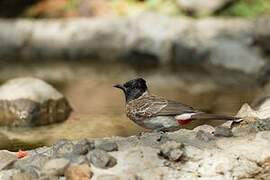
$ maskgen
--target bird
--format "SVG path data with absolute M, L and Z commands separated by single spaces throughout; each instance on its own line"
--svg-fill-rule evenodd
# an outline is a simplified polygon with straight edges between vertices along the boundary
M 206 113 L 195 109 L 185 104 L 178 102 L 170 100 L 151 94 L 148 89 L 146 82 L 143 78 L 137 78 L 128 81 L 122 84 L 118 84 L 114 85 L 115 88 L 119 88 L 124 92 L 126 104 L 126 114 L 129 119 L 133 121 L 140 126 L 157 132 L 162 131 L 160 132 L 175 131 L 181 129 L 185 125 L 197 120 L 219 120 L 239 122 L 242 120 L 240 117 Z

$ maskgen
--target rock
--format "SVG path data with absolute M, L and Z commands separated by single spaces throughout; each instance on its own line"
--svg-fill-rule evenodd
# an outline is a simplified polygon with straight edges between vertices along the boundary
M 89 180 L 92 176 L 93 174 L 89 166 L 90 165 L 84 164 L 80 164 L 82 165 L 73 165 L 69 166 L 65 172 L 65 176 L 67 179 L 68 180 Z
M 266 62 L 262 57 L 262 56 L 257 50 L 247 46 L 238 41 L 225 39 L 218 39 L 211 45 L 210 52 L 210 57 L 209 62 L 214 65 L 216 66 L 220 66 L 228 69 L 241 71 L 245 73 L 254 74 L 258 73 L 261 68 L 265 66 Z
M 112 142 L 105 142 L 100 144 L 96 147 L 99 149 L 103 150 L 107 152 L 117 151 L 118 149 L 118 145 L 116 143 Z
M 130 180 L 143 179 L 180 179 L 242 179 L 246 178 L 255 179 L 268 177 L 269 173 L 270 141 L 270 119 L 259 119 L 244 126 L 234 126 L 233 131 L 241 129 L 246 132 L 237 136 L 218 138 L 202 141 L 198 139 L 198 133 L 209 133 L 198 128 L 197 131 L 184 129 L 163 134 L 167 136 L 166 142 L 162 143 L 156 140 L 161 138 L 159 133 L 145 133 L 141 139 L 136 136 L 126 137 L 114 137 L 102 139 L 95 139 L 96 147 L 101 144 L 111 142 L 117 144 L 119 149 L 109 153 L 98 148 L 91 150 L 85 155 L 78 155 L 73 150 L 67 152 L 75 157 L 87 157 L 87 162 L 72 164 L 69 159 L 64 159 L 69 165 L 65 169 L 65 165 L 56 165 L 61 169 L 61 173 L 45 173 L 44 160 L 46 163 L 46 168 L 50 164 L 56 164 L 51 161 L 58 161 L 51 152 L 54 147 L 44 148 L 49 152 L 44 152 L 40 149 L 29 151 L 29 156 L 18 160 L 11 167 L 13 171 L 5 170 L 0 171 L 0 180 L 3 176 L 11 177 L 21 173 L 27 173 L 35 179 L 51 180 L 52 179 L 62 179 L 71 180 L 79 177 L 89 179 L 89 176 L 95 179 L 130 179 Z M 56 144 L 61 145 L 70 143 L 74 145 L 79 141 L 68 141 L 62 140 Z M 224 134 L 224 126 L 220 129 L 222 136 L 229 134 L 226 129 Z M 117 160 L 117 165 L 112 167 L 112 161 L 115 165 Z M 51 159 L 49 162 L 42 157 L 46 157 L 46 159 Z M 42 169 L 42 176 L 41 174 L 39 169 Z M 65 176 L 59 176 L 59 174 L 63 175 L 63 171 Z M 93 165 L 90 169 L 90 164 Z
M 25 158 L 18 160 L 15 162 L 13 167 L 20 170 L 24 172 L 26 172 L 30 174 L 34 177 L 36 178 L 40 177 L 41 173 L 41 171 L 47 161 L 49 161 L 50 157 L 47 156 L 42 154 L 35 154 L 37 155 L 29 156 L 28 156 Z
M 179 149 L 175 149 L 171 151 L 169 155 L 169 160 L 173 161 L 177 161 L 180 160 L 181 156 L 182 158 L 183 152 L 183 151 Z
M 53 145 L 53 153 L 54 157 L 58 158 L 65 157 L 67 158 L 71 156 L 73 152 L 75 152 L 76 151 L 74 147 L 74 145 L 72 141 L 64 139 L 60 140 Z
M 4 20 L 0 21 L 0 38 L 1 42 L 0 58 L 5 59 L 45 59 L 71 59 L 75 60 L 96 58 L 111 61 L 117 59 L 130 63 L 134 63 L 146 65 L 170 64 L 177 65 L 176 70 L 181 71 L 180 68 L 186 65 L 196 65 L 200 68 L 209 62 L 215 65 L 234 70 L 246 73 L 258 72 L 258 69 L 264 65 L 265 57 L 261 54 L 259 45 L 251 46 L 256 38 L 256 34 L 263 39 L 264 35 L 260 36 L 259 34 L 267 33 L 267 27 L 264 22 L 256 24 L 252 20 L 240 19 L 228 19 L 214 18 L 192 19 L 180 17 L 172 17 L 151 13 L 143 13 L 137 16 L 125 17 L 78 19 L 38 21 L 34 20 Z M 178 0 L 188 2 L 189 4 L 204 3 L 202 7 L 215 4 L 214 8 L 219 8 L 225 4 L 221 3 L 233 0 L 218 0 L 214 1 L 210 0 Z M 258 27 L 256 25 L 260 26 L 265 32 L 253 33 Z M 206 66 L 207 70 L 215 69 Z M 221 56 L 222 60 L 217 59 Z M 251 68 L 254 64 L 254 70 Z
M 11 169 L 7 170 L 4 170 L 0 171 L 0 179 L 3 180 L 13 180 L 11 179 L 12 177 L 13 176 L 14 176 L 19 173 L 20 173 L 20 170 L 16 169 Z
M 30 174 L 26 172 L 21 172 L 23 173 L 19 173 L 12 176 L 11 180 L 34 180 L 34 177 Z
M 5 150 L 1 150 L 0 153 L 0 171 L 12 165 L 17 159 L 16 155 L 15 154 Z
M 231 128 L 227 128 L 222 126 L 219 126 L 215 128 L 214 134 L 215 136 L 226 137 L 232 137 L 233 136 L 232 129 Z
M 172 51 L 173 51 L 172 56 L 172 60 L 176 65 L 183 66 L 199 66 L 203 63 L 208 60 L 208 57 L 210 53 L 210 49 L 206 48 L 204 43 L 200 38 L 194 37 L 192 32 L 191 34 L 176 41 L 174 43 Z
M 269 46 L 270 35 L 269 31 L 270 27 L 270 22 L 269 17 L 260 17 L 262 18 L 258 18 L 255 22 L 254 25 L 256 28 L 254 30 L 254 35 L 255 43 L 261 46 L 266 52 L 270 52 L 270 44 Z
M 207 15 L 212 14 L 226 6 L 228 4 L 234 1 L 232 0 L 214 0 L 216 1 L 208 0 L 177 0 L 176 2 L 181 9 L 193 15 Z
M 94 149 L 95 148 L 95 144 L 94 143 L 89 141 L 85 139 L 86 140 L 83 140 L 75 144 L 73 152 L 73 154 L 84 155 L 88 153 L 89 151 Z
M 224 79 L 224 74 L 229 71 L 234 72 L 237 76 L 237 72 L 248 74 L 258 74 L 263 67 L 265 66 L 267 61 L 260 50 L 255 46 L 251 46 L 252 42 L 252 23 L 237 20 L 233 21 L 224 21 L 221 19 L 217 20 L 205 19 L 203 20 L 194 22 L 182 31 L 179 31 L 178 37 L 182 37 L 174 40 L 173 42 L 172 51 L 172 62 L 179 68 L 187 66 L 193 69 L 202 71 L 202 68 L 214 74 L 218 74 L 221 72 L 214 71 L 218 68 L 223 71 L 223 81 Z M 238 75 L 237 78 L 245 78 Z M 230 30 L 234 29 L 234 31 Z M 240 82 L 238 81 L 234 83 Z
M 43 81 L 35 78 L 26 77 L 24 78 L 19 78 L 13 79 L 8 81 L 0 87 L 0 125 L 17 126 L 36 126 L 49 124 L 63 121 L 67 119 L 71 111 L 71 108 L 66 99 L 66 98 L 50 85 Z
M 200 130 L 198 132 L 197 130 L 196 138 L 197 138 L 202 141 L 207 142 L 208 142 L 215 139 L 215 137 L 211 133 Z
M 47 162 L 44 166 L 42 170 L 43 173 L 47 175 L 51 175 L 60 176 L 64 175 L 64 173 L 66 169 L 69 165 L 70 161 L 66 159 L 62 158 L 57 158 L 59 159 L 53 159 Z
M 255 179 L 262 179 L 260 180 L 268 179 L 270 176 L 270 158 L 266 158 L 263 162 L 260 163 L 260 166 L 263 168 L 260 170 L 260 174 L 259 172 L 255 177 Z
M 258 117 L 258 116 L 257 112 L 250 107 L 249 104 L 246 103 L 242 105 L 236 116 L 239 117 L 244 117 L 242 118 L 251 117 L 256 117 L 254 118 Z
M 58 176 L 50 175 L 45 175 L 41 176 L 38 180 L 60 180 L 61 178 L 62 177 L 59 178 Z M 64 178 L 64 180 L 65 180 L 65 179 Z
M 270 103 L 270 83 L 267 83 L 258 94 L 252 104 L 255 110 L 253 110 L 256 118 L 257 116 L 260 119 L 265 119 L 270 117 L 270 111 L 269 113 Z
M 170 160 L 171 161 L 179 161 L 183 154 L 183 151 L 181 150 L 183 147 L 183 145 L 174 141 L 169 141 L 161 145 L 161 149 L 159 155 L 165 158 Z
M 126 42 L 128 45 L 127 54 L 125 58 L 131 63 L 136 64 L 144 62 L 146 66 L 147 65 L 167 64 L 170 60 L 172 55 L 171 56 L 172 40 L 178 39 L 178 33 L 182 31 L 186 26 L 189 22 L 185 18 L 181 19 L 168 18 L 167 16 L 163 16 L 159 14 L 149 13 L 143 13 L 137 16 L 128 18 L 127 21 L 129 29 L 128 30 L 128 38 Z
M 103 150 L 94 149 L 96 150 L 90 151 L 87 155 L 87 157 L 88 161 L 96 167 L 101 168 L 109 168 L 115 166 L 117 164 L 117 160 L 105 151 Z
M 82 155 L 75 155 L 77 154 L 73 155 L 75 154 L 71 155 L 71 157 L 67 158 L 70 160 L 71 164 L 75 164 L 76 165 L 82 164 L 88 162 L 86 156 Z
M 97 177 L 97 180 L 122 180 L 123 179 L 124 180 L 124 178 L 119 177 L 119 176 L 107 174 L 103 174 L 105 175 L 101 175 Z M 126 178 L 126 179 L 130 180 L 134 180 L 127 177 Z
M 197 132 L 201 131 L 212 134 L 215 130 L 215 128 L 213 126 L 209 125 L 201 125 L 199 126 L 195 128 L 194 127 L 194 131 L 198 131 Z

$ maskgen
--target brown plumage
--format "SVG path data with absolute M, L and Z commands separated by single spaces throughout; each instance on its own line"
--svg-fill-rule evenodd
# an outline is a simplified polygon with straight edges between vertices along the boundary
M 151 95 L 148 91 L 145 80 L 141 78 L 139 78 L 127 82 L 122 85 L 116 85 L 115 87 L 122 89 L 124 91 L 126 99 L 126 111 L 127 117 L 142 126 L 149 129 L 167 131 L 175 130 L 181 128 L 180 126 L 188 123 L 193 120 L 213 119 L 222 120 L 240 120 L 240 118 L 230 116 L 214 114 L 209 114 L 196 110 L 189 106 L 181 103 L 165 99 L 157 96 Z

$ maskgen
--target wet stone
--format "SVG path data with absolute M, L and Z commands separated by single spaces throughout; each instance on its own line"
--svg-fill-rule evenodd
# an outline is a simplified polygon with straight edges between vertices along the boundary
M 5 150 L 1 150 L 3 151 L 0 151 L 0 170 L 2 170 L 6 168 L 15 162 L 17 159 L 16 155 L 9 152 Z
M 70 162 L 68 159 L 60 158 L 56 159 L 53 159 L 47 162 L 44 167 L 42 171 L 43 173 L 43 174 L 59 176 L 64 175 L 64 173 Z
M 118 145 L 114 142 L 105 142 L 100 144 L 96 147 L 99 149 L 103 150 L 107 152 L 118 151 Z
M 117 164 L 117 160 L 105 151 L 103 150 L 96 149 L 92 151 L 90 151 L 87 155 L 87 157 L 88 161 L 96 167 L 101 168 L 109 168 L 115 166 Z
M 233 135 L 232 130 L 229 128 L 221 126 L 217 127 L 216 126 L 214 133 L 215 136 L 224 137 L 232 137 Z
M 73 154 L 84 155 L 86 155 L 89 151 L 94 149 L 95 147 L 94 142 L 89 141 L 85 139 L 86 140 L 83 140 L 74 145 Z
M 197 130 L 196 137 L 196 138 L 202 141 L 207 142 L 208 142 L 215 139 L 215 137 L 211 133 L 200 130 L 198 132 Z
M 183 154 L 182 147 L 183 149 L 183 145 L 180 143 L 178 143 L 174 141 L 169 141 L 161 145 L 159 155 L 162 157 L 171 161 L 179 161 L 181 158 Z

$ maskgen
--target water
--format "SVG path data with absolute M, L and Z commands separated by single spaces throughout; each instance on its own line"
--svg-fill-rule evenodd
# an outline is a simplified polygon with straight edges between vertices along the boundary
M 27 67 L 18 65 L 13 66 L 13 73 L 0 71 L 1 78 L 8 78 L 18 76 L 33 76 L 45 79 L 50 82 L 66 96 L 74 110 L 74 111 L 66 122 L 42 127 L 24 129 L 20 128 L 13 129 L 3 128 L 0 131 L 0 148 L 14 150 L 21 149 L 29 149 L 43 145 L 49 145 L 62 138 L 75 139 L 116 136 L 126 136 L 133 135 L 146 130 L 133 123 L 125 116 L 124 97 L 121 91 L 112 87 L 114 84 L 128 80 L 137 77 L 143 77 L 147 80 L 151 92 L 157 95 L 173 100 L 179 101 L 208 112 L 219 113 L 234 115 L 239 109 L 244 102 L 250 102 L 253 98 L 257 88 L 250 89 L 242 85 L 221 85 L 209 77 L 191 74 L 182 74 L 181 76 L 163 68 L 146 70 L 138 70 L 125 65 L 117 64 L 106 65 L 88 64 L 67 64 L 55 63 L 53 64 L 32 64 Z M 219 122 L 199 122 L 206 123 L 216 124 Z M 196 125 L 186 127 L 191 128 Z

